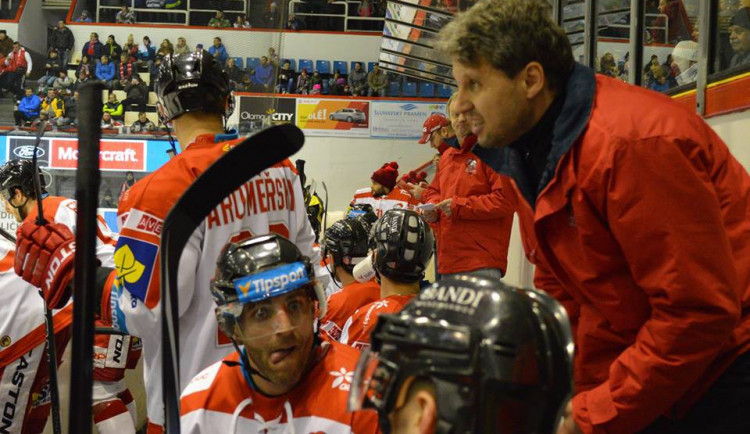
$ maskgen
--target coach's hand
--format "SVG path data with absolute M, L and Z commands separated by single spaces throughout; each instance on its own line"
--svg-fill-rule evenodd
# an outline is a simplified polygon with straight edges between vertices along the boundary
M 41 288 L 47 306 L 54 309 L 62 308 L 68 300 L 70 296 L 74 270 L 75 246 L 75 239 L 73 234 L 67 226 L 57 223 L 50 223 L 43 225 L 38 225 L 32 221 L 27 221 L 17 229 L 17 242 L 14 267 L 16 273 L 26 281 L 35 286 Z

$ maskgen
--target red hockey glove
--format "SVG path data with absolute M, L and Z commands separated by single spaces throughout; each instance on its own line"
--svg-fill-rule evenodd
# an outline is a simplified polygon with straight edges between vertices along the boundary
M 40 226 L 30 220 L 19 227 L 17 235 L 17 248 L 14 267 L 16 273 L 26 281 L 35 286 L 41 288 L 47 306 L 54 309 L 62 308 L 70 297 L 74 269 L 75 247 L 75 239 L 73 234 L 67 226 L 57 223 L 51 223 Z

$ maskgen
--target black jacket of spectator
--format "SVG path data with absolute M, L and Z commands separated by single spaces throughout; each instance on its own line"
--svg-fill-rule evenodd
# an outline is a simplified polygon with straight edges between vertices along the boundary
M 113 62 L 119 62 L 121 53 L 122 53 L 122 49 L 120 45 L 116 43 L 110 44 L 108 43 L 104 45 L 103 50 L 103 54 L 108 55 Z
M 104 54 L 103 45 L 98 40 L 93 46 L 93 55 L 89 55 L 89 50 L 91 46 L 91 41 L 89 41 L 84 44 L 82 51 L 82 56 L 89 57 L 90 63 L 94 63 L 97 60 L 101 58 L 102 54 Z
M 58 75 L 59 71 L 63 69 L 62 63 L 62 59 L 58 56 L 54 58 L 48 57 L 45 62 L 45 75 L 54 76 Z M 46 68 L 47 63 L 51 68 Z
M 227 66 L 225 69 L 225 71 L 231 81 L 238 83 L 242 82 L 242 77 L 246 74 L 245 71 L 239 68 L 236 65 L 231 67 Z
M 77 100 L 71 97 L 66 100 L 66 106 L 65 117 L 69 119 L 70 122 L 75 122 L 77 118 Z
M 288 68 L 290 69 L 280 68 L 278 75 L 278 84 L 284 88 L 286 88 L 290 80 L 293 81 L 296 75 L 294 69 Z
M 125 91 L 128 99 L 139 100 L 143 100 L 148 98 L 148 86 L 143 82 L 139 80 L 138 84 L 132 84 L 132 82 L 128 83 L 125 87 L 124 91 Z
M 74 37 L 71 31 L 66 27 L 63 29 L 55 28 L 52 34 L 52 39 L 50 42 L 51 47 L 57 49 L 58 51 L 67 50 L 72 50 L 74 47 Z

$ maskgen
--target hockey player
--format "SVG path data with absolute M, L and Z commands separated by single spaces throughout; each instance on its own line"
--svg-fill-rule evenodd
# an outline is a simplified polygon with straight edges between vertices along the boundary
M 358 309 L 345 323 L 339 342 L 358 348 L 365 348 L 369 346 L 371 329 L 375 324 L 376 316 L 383 313 L 394 313 L 400 311 L 406 303 L 418 293 L 420 288 L 420 281 L 423 277 L 434 248 L 434 237 L 431 229 L 415 211 L 399 209 L 389 211 L 374 224 L 371 233 L 371 244 L 375 245 L 372 254 L 372 262 L 375 273 L 380 282 L 380 299 Z
M 328 261 L 328 266 L 332 268 L 331 274 L 336 282 L 341 285 L 341 290 L 329 296 L 327 302 L 327 311 L 321 322 L 321 331 L 337 342 L 341 336 L 341 332 L 346 321 L 356 310 L 363 306 L 380 299 L 380 287 L 377 282 L 372 279 L 363 283 L 357 282 L 352 274 L 355 265 L 365 259 L 369 252 L 369 235 L 372 224 L 376 219 L 375 214 L 371 212 L 361 216 L 337 221 L 325 231 L 324 244 L 324 255 Z
M 164 123 L 171 122 L 183 151 L 155 172 L 136 182 L 124 196 L 118 211 L 121 230 L 115 253 L 115 270 L 103 266 L 98 273 L 99 285 L 102 289 L 101 316 L 112 319 L 115 328 L 143 337 L 144 369 L 150 433 L 162 432 L 164 416 L 161 382 L 161 353 L 159 245 L 163 220 L 174 204 L 193 181 L 218 158 L 239 142 L 235 132 L 225 133 L 224 124 L 234 105 L 227 76 L 209 54 L 203 51 L 164 57 L 155 83 L 159 113 Z M 313 233 L 308 222 L 298 176 L 291 162 L 286 160 L 249 181 L 225 199 L 195 232 L 181 257 L 178 285 L 179 289 L 180 368 L 180 385 L 183 389 L 193 376 L 232 351 L 231 340 L 220 332 L 215 321 L 206 321 L 215 307 L 208 289 L 220 250 L 229 241 L 238 242 L 258 234 L 279 233 L 296 243 L 307 257 L 313 257 Z M 51 225 L 20 236 L 54 258 L 60 256 L 69 242 L 46 237 L 57 229 Z M 64 289 L 54 282 L 72 274 L 72 258 L 52 271 L 42 260 L 35 265 L 33 255 L 25 262 L 39 268 L 39 275 L 51 273 L 57 276 L 50 286 L 40 282 L 52 301 L 64 298 Z
M 135 403 L 132 396 L 125 383 L 125 369 L 134 369 L 140 357 L 140 341 L 136 338 L 114 334 L 100 334 L 95 336 L 94 349 L 94 383 L 93 410 L 95 423 L 101 433 L 121 433 L 134 432 L 137 419 Z M 35 226 L 38 213 L 38 199 L 33 186 L 35 170 L 30 160 L 11 160 L 0 168 L 0 193 L 4 200 L 6 211 L 14 216 L 18 222 L 28 227 Z M 71 234 L 76 231 L 77 203 L 72 199 L 48 195 L 42 186 L 42 204 L 45 219 L 65 226 Z M 105 266 L 112 266 L 115 238 L 101 215 L 97 217 L 97 244 L 96 249 L 97 259 Z M 42 173 L 35 171 L 40 179 L 40 185 L 45 185 Z M 63 342 L 58 349 L 60 355 L 64 351 L 65 346 Z M 108 326 L 107 321 L 96 324 L 100 326 Z M 32 270 L 27 267 L 22 270 L 26 273 Z
M 372 205 L 377 216 L 380 217 L 386 212 L 391 209 L 414 209 L 419 202 L 416 198 L 412 197 L 409 192 L 397 186 L 398 172 L 399 167 L 397 162 L 386 163 L 372 174 L 371 179 L 372 183 L 370 189 L 360 189 L 355 192 L 354 198 L 350 204 L 350 207 L 355 204 L 368 204 Z
M 509 287 L 496 280 L 487 280 L 464 276 L 446 279 L 424 290 L 398 314 L 380 315 L 372 335 L 372 346 L 362 354 L 353 378 L 349 401 L 351 410 L 371 408 L 377 409 L 382 430 L 395 434 L 472 433 L 535 434 L 554 434 L 566 403 L 572 392 L 573 341 L 567 314 L 559 303 L 540 292 Z
M 278 235 L 269 235 L 227 245 L 220 256 L 211 289 L 217 307 L 215 311 L 220 328 L 240 346 L 237 351 L 209 367 L 194 378 L 184 391 L 181 402 L 181 433 L 194 434 L 207 432 L 226 433 L 253 433 L 280 432 L 362 434 L 378 432 L 377 414 L 369 411 L 348 412 L 346 406 L 351 376 L 360 352 L 335 342 L 320 341 L 315 331 L 316 313 L 325 313 L 323 288 L 314 276 L 312 262 L 290 241 Z
M 2 311 L 0 322 L 0 390 L 4 391 L 0 396 L 0 406 L 3 410 L 0 422 L 0 432 L 16 434 L 21 433 L 35 434 L 42 433 L 49 416 L 51 405 L 48 359 L 45 340 L 46 336 L 44 306 L 38 290 L 21 279 L 13 270 L 14 256 L 14 245 L 4 239 L 0 239 L 0 304 Z M 53 312 L 58 367 L 65 347 L 70 339 L 72 317 L 72 304 L 67 304 L 63 309 Z

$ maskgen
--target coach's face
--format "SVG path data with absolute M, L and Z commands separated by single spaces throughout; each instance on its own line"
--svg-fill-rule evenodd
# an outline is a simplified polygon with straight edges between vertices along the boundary
M 452 111 L 457 116 L 463 114 L 471 126 L 471 131 L 476 135 L 481 146 L 488 147 L 504 147 L 516 140 L 533 126 L 533 118 L 532 101 L 539 91 L 535 76 L 538 63 L 532 62 L 514 77 L 510 77 L 484 60 L 476 65 L 467 65 L 453 59 L 453 73 L 458 85 L 458 94 L 453 104 Z

